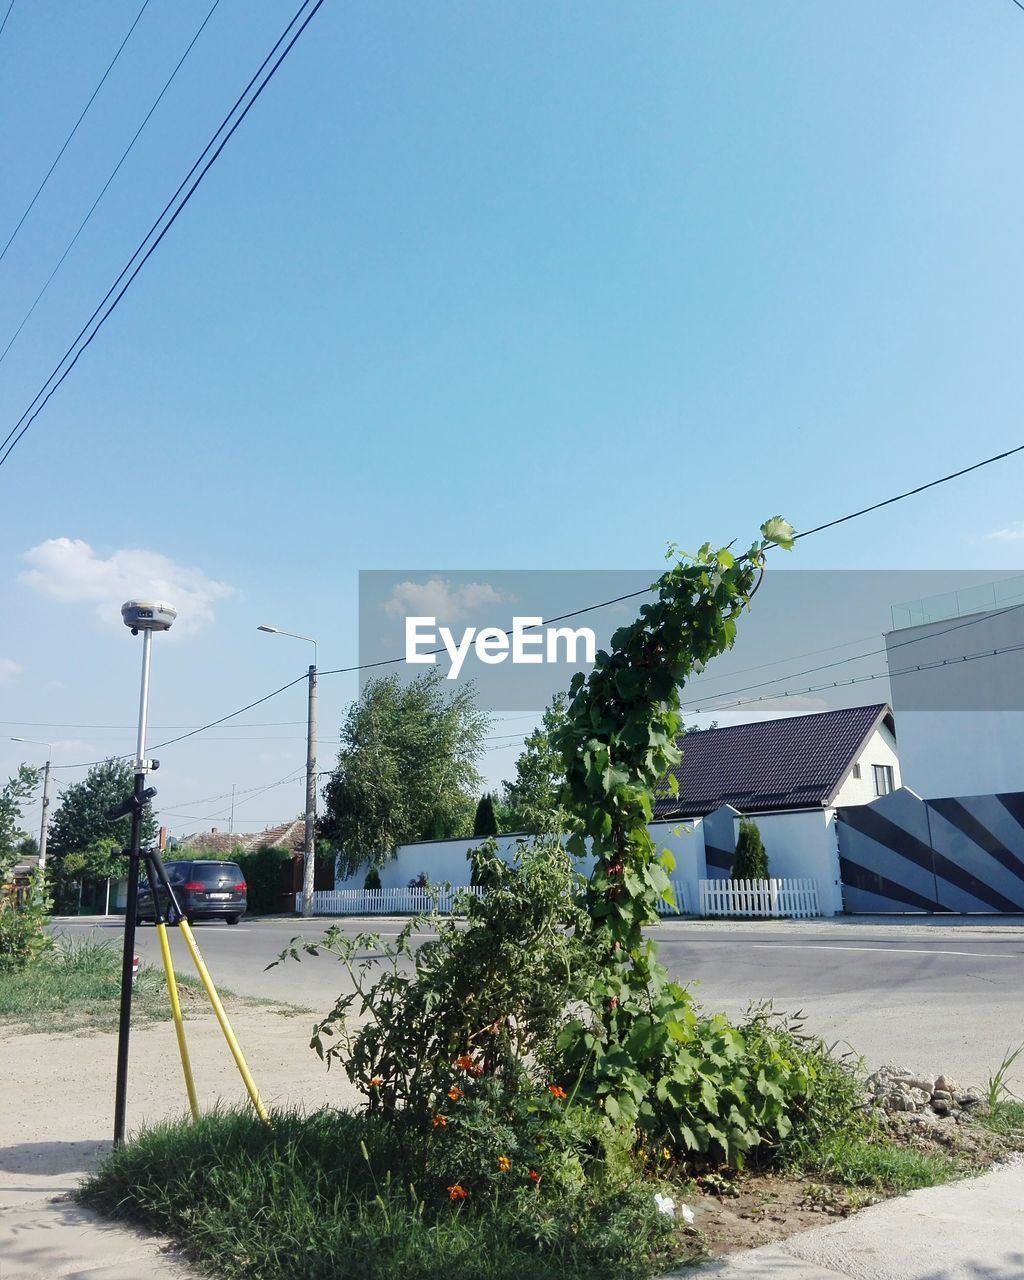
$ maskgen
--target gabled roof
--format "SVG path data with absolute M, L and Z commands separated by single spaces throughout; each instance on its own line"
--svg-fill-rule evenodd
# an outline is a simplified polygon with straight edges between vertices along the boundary
M 742 813 L 797 809 L 829 805 L 872 731 L 883 722 L 894 732 L 891 709 L 884 703 L 764 721 L 688 733 L 679 740 L 685 758 L 674 771 L 679 783 L 678 798 L 667 796 L 655 804 L 658 818 L 702 816 L 728 803 Z
M 198 852 L 228 854 L 240 848 L 247 852 L 253 851 L 263 844 L 300 851 L 304 848 L 305 819 L 299 818 L 252 834 L 228 833 L 215 829 L 186 836 L 176 842 L 177 847 L 194 849 Z

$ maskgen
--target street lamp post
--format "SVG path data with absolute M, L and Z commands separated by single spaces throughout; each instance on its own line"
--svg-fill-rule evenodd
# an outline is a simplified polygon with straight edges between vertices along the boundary
M 315 639 L 265 624 L 260 624 L 257 629 L 265 633 L 282 635 L 299 639 L 312 644 L 314 648 L 314 659 L 308 670 L 307 748 L 304 851 L 302 916 L 311 918 L 313 911 L 315 856 L 317 716 L 317 644 Z
M 52 749 L 52 744 L 40 740 L 36 740 L 23 737 L 11 737 L 11 741 L 44 745 L 47 749 L 47 757 L 44 768 L 44 775 L 42 799 L 42 812 L 39 841 L 38 864 L 41 872 L 45 872 L 48 830 L 49 791 L 50 785 Z

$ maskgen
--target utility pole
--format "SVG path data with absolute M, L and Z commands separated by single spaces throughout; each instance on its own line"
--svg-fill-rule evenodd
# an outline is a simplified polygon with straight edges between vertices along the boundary
M 316 766 L 317 748 L 317 691 L 318 651 L 315 639 L 266 624 L 261 624 L 256 628 L 261 632 L 288 636 L 313 644 L 314 658 L 308 669 L 307 749 L 303 883 L 303 898 L 302 915 L 307 918 L 313 916 L 313 898 L 315 879 Z
M 315 879 L 316 764 L 317 752 L 317 667 L 315 663 L 309 666 L 308 673 L 309 686 L 308 691 L 307 740 L 305 827 L 304 856 L 303 917 L 311 917 L 313 913 L 313 899 Z
M 38 866 L 41 873 L 45 872 L 48 831 L 48 812 L 50 800 L 49 796 L 51 773 L 52 744 L 41 740 L 35 740 L 20 736 L 11 736 L 9 741 L 47 746 L 47 758 L 45 763 L 42 796 L 42 811 L 38 851 Z
M 235 795 L 236 785 L 234 782 L 232 785 L 230 817 L 229 822 L 229 834 L 233 834 L 234 813 L 235 803 Z
M 49 795 L 51 772 L 51 762 L 49 758 L 45 761 L 42 797 L 42 812 L 39 842 L 39 872 L 45 872 L 47 848 L 49 807 L 50 801 Z

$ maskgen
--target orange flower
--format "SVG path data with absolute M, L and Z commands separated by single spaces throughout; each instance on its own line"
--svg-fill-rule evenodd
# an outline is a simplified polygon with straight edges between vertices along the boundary
M 497 1158 L 498 1167 L 500 1171 L 504 1172 L 510 1170 L 511 1160 L 506 1156 L 502 1155 Z
M 456 1065 L 466 1071 L 471 1071 L 475 1065 L 474 1060 L 470 1054 L 466 1053 L 459 1056 L 456 1060 Z
M 463 1096 L 463 1090 L 457 1086 L 453 1086 L 448 1092 L 448 1097 L 453 1101 L 459 1101 Z
M 451 1201 L 461 1201 L 467 1199 L 468 1193 L 459 1183 L 447 1187 Z
M 530 1169 L 529 1174 L 529 1179 L 535 1183 L 539 1182 L 540 1178 L 540 1174 L 534 1169 Z
M 379 1076 L 374 1076 L 370 1082 L 371 1087 L 375 1088 L 379 1088 L 384 1082 L 383 1077 Z
M 433 1127 L 435 1128 L 448 1126 L 448 1118 L 443 1115 L 439 1114 L 434 1116 L 433 1121 Z
M 567 1095 L 564 1089 L 561 1086 L 553 1085 L 549 1087 L 549 1092 L 557 1099 L 565 1099 Z

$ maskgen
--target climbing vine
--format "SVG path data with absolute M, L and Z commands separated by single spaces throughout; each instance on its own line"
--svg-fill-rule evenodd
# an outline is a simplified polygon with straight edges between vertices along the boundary
M 670 1134 L 687 1151 L 719 1148 L 732 1157 L 761 1140 L 764 1126 L 777 1119 L 773 1083 L 766 1077 L 750 1124 L 719 1095 L 730 1090 L 746 1104 L 749 1091 L 741 1033 L 721 1019 L 700 1021 L 684 988 L 669 980 L 644 929 L 656 921 L 659 900 L 671 898 L 672 854 L 658 848 L 648 829 L 656 796 L 665 788 L 674 795 L 678 784 L 670 769 L 680 761 L 680 691 L 688 678 L 734 644 L 738 617 L 758 588 L 769 547 L 791 548 L 795 531 L 779 516 L 761 525 L 761 537 L 743 555 L 705 545 L 693 556 L 670 550 L 674 562 L 655 585 L 656 599 L 641 608 L 637 620 L 613 633 L 609 650 L 599 652 L 589 676 L 577 675 L 571 685 L 566 719 L 554 738 L 565 768 L 564 801 L 577 821 L 569 851 L 594 856 L 595 864 L 584 894 L 598 968 L 587 995 L 591 1016 L 572 1019 L 560 1038 L 567 1069 L 613 1121 L 625 1120 Z M 686 1102 L 697 1089 L 703 1114 L 722 1115 L 722 1122 L 697 1133 L 686 1118 L 695 1112 Z M 711 1054 L 721 1069 L 712 1075 L 701 1069 Z M 727 1065 L 735 1061 L 741 1079 Z

